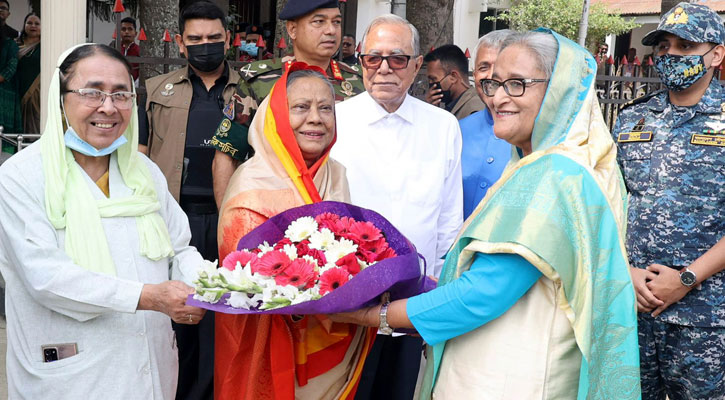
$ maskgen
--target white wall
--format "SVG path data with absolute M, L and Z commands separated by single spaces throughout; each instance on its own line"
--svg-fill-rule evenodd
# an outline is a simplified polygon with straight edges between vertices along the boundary
M 10 15 L 7 21 L 6 21 L 8 25 L 15 29 L 19 32 L 21 32 L 23 28 L 23 22 L 25 17 L 31 10 L 29 1 L 25 0 L 10 0 Z
M 391 1 L 377 0 L 359 0 L 358 3 L 356 27 L 355 35 L 358 41 L 362 41 L 363 35 L 368 25 L 374 18 L 383 14 L 389 14 L 391 11 Z

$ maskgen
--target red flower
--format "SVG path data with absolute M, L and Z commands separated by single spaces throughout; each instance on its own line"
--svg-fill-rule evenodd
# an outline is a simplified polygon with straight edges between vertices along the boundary
M 336 289 L 347 282 L 349 279 L 349 274 L 347 270 L 343 268 L 331 268 L 323 273 L 320 277 L 320 288 L 319 290 L 321 296 Z
M 336 265 L 347 270 L 349 274 L 354 276 L 360 272 L 361 268 L 357 258 L 355 254 L 351 253 L 337 260 Z
M 298 257 L 309 254 L 310 249 L 309 246 L 309 240 L 304 240 L 296 244 L 297 252 Z
M 281 240 L 277 242 L 274 246 L 274 250 L 279 250 L 283 249 L 284 246 L 288 244 L 292 244 L 292 242 L 290 239 L 285 237 Z
M 241 251 L 235 251 L 228 254 L 224 259 L 221 266 L 233 272 L 238 261 L 243 268 L 250 260 L 254 265 L 258 258 L 256 254 L 245 250 Z
M 360 247 L 358 252 L 366 262 L 371 263 L 376 261 L 381 253 L 385 251 L 389 246 L 386 240 L 382 237 L 376 240 L 363 242 Z
M 261 249 L 257 248 L 255 248 L 250 250 L 249 251 L 254 254 L 259 254 L 261 251 Z
M 332 213 L 326 212 L 321 214 L 320 214 L 315 217 L 315 221 L 318 223 L 319 229 L 326 228 L 335 233 L 337 228 L 337 223 L 340 218 L 338 215 Z
M 288 267 L 281 273 L 275 276 L 275 283 L 282 286 L 287 285 L 291 285 L 297 287 L 306 287 L 311 281 L 314 283 L 315 272 L 314 271 L 314 265 L 303 259 L 296 259 L 290 263 Z
M 397 255 L 395 251 L 390 247 L 387 247 L 386 249 L 379 253 L 375 261 L 378 262 L 388 258 L 396 257 Z
M 256 268 L 252 270 L 266 276 L 274 276 L 282 272 L 290 265 L 291 261 L 285 253 L 276 250 L 274 251 L 270 251 L 261 256 L 258 263 L 256 263 Z
M 349 217 L 341 217 L 337 222 L 334 230 L 332 230 L 335 234 L 339 236 L 343 236 L 344 234 L 348 233 L 351 225 L 356 222 L 355 220 Z
M 306 254 L 316 259 L 318 266 L 322 267 L 327 263 L 326 258 L 323 251 L 316 249 L 310 249 Z
M 382 232 L 371 223 L 366 221 L 364 222 L 355 222 L 349 227 L 349 231 L 351 235 L 353 235 L 359 239 L 359 241 L 364 242 L 375 241 L 382 238 Z
M 360 259 L 370 264 L 375 262 L 377 258 L 378 254 L 366 250 L 360 247 L 355 255 Z

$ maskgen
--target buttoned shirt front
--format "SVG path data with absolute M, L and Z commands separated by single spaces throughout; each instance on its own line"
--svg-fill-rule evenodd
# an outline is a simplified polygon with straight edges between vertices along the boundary
M 632 266 L 642 269 L 655 262 L 679 270 L 688 266 L 725 236 L 725 130 L 725 89 L 715 79 L 709 86 L 699 103 L 690 107 L 680 107 L 670 104 L 666 90 L 654 95 L 648 101 L 624 108 L 613 130 L 613 137 L 618 146 L 618 157 L 629 194 L 627 248 Z M 668 322 L 686 326 L 725 327 L 725 271 L 721 271 L 704 281 L 701 286 L 690 291 L 683 299 L 669 307 L 659 317 Z
M 461 135 L 457 121 L 452 114 L 407 95 L 400 107 L 390 114 L 366 92 L 336 105 L 338 137 L 330 156 L 345 165 L 353 204 L 374 210 L 388 219 L 413 243 L 426 260 L 429 275 L 440 273 L 445 255 L 462 225 L 463 200 L 461 174 Z

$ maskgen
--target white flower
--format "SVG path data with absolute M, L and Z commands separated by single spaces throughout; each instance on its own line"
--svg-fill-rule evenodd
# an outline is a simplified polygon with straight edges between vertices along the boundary
M 250 309 L 249 298 L 246 293 L 236 292 L 231 292 L 229 297 L 226 302 L 226 304 L 234 308 L 241 308 Z
M 292 244 L 286 244 L 285 246 L 284 244 L 282 251 L 288 256 L 290 260 L 295 260 L 297 257 L 297 248 Z
M 313 300 L 313 293 L 309 291 L 306 290 L 301 292 L 292 300 L 292 304 L 297 304 L 308 301 Z
M 278 286 L 277 289 L 278 296 L 280 296 L 286 298 L 290 300 L 294 300 L 299 294 L 300 293 L 297 287 L 290 285 L 287 285 L 283 286 Z
M 301 257 L 304 260 L 310 263 L 311 265 L 316 266 L 317 264 L 317 260 L 313 257 L 309 255 L 305 255 Z
M 299 242 L 308 238 L 312 233 L 317 231 L 318 225 L 314 218 L 308 216 L 306 217 L 302 217 L 294 221 L 290 224 L 285 232 L 285 236 L 294 242 Z
M 345 256 L 351 253 L 355 253 L 358 247 L 352 240 L 341 238 L 339 242 L 333 243 L 325 252 L 326 260 L 333 263 Z
M 273 246 L 270 246 L 267 241 L 264 241 L 263 243 L 258 246 L 258 248 L 260 251 L 261 252 L 257 255 L 260 257 L 264 254 L 270 251 L 274 250 Z
M 319 268 L 319 275 L 321 275 L 325 272 L 333 268 L 338 268 L 338 266 L 333 262 L 328 261 L 324 266 Z
M 334 233 L 327 228 L 323 228 L 319 231 L 313 232 L 310 236 L 309 240 L 310 242 L 309 247 L 313 249 L 325 250 L 334 243 L 337 243 L 335 239 Z
M 217 268 L 218 260 L 217 260 L 213 262 L 206 260 L 202 260 L 202 262 L 197 271 L 198 275 L 201 277 L 209 277 L 215 274 L 217 270 Z M 207 275 L 202 275 L 203 272 L 207 273 L 205 274 Z

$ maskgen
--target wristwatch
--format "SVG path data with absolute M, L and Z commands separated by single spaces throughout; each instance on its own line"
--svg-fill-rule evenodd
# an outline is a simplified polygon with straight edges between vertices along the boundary
M 386 335 L 391 335 L 393 332 L 393 328 L 388 324 L 387 319 L 387 313 L 388 307 L 390 303 L 389 298 L 385 298 L 380 310 L 380 316 L 379 333 Z
M 680 280 L 682 284 L 683 285 L 687 287 L 691 287 L 696 284 L 697 280 L 696 274 L 692 271 L 685 267 L 680 273 Z

